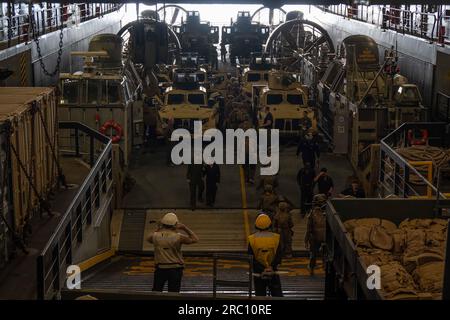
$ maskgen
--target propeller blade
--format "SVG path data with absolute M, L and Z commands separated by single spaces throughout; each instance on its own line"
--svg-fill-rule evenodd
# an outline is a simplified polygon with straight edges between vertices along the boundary
M 322 37 L 317 38 L 314 42 L 307 46 L 304 50 L 304 54 L 308 53 L 310 51 L 315 47 L 319 46 L 325 42 L 326 41 L 326 37 L 324 36 L 320 36 Z
M 272 8 L 270 8 L 269 11 L 269 25 L 272 26 L 273 24 L 274 13 L 274 9 Z
M 288 43 L 291 49 L 293 50 L 297 50 L 298 48 L 298 47 L 295 40 L 290 33 L 285 30 L 282 30 L 281 33 L 282 35 Z
M 175 22 L 178 16 L 180 10 L 178 9 L 180 8 L 175 8 L 175 10 L 171 20 L 171 23 L 169 24 L 173 25 Z

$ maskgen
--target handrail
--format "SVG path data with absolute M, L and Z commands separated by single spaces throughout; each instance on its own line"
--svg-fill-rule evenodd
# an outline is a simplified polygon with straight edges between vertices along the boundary
M 59 129 L 77 129 L 82 131 L 90 136 L 92 136 L 96 139 L 105 144 L 109 144 L 110 138 L 102 134 L 98 131 L 87 126 L 80 122 L 72 121 L 59 121 Z
M 72 264 L 73 256 L 76 245 L 82 243 L 84 229 L 91 225 L 101 213 L 102 209 L 111 199 L 108 195 L 111 193 L 112 183 L 112 140 L 81 123 L 68 121 L 66 122 L 59 122 L 59 129 L 70 129 L 82 132 L 105 145 L 100 155 L 92 166 L 90 171 L 58 224 L 55 230 L 37 259 L 37 297 L 42 300 L 55 297 L 61 288 L 66 275 L 65 267 Z M 90 152 L 94 152 L 93 147 Z
M 323 11 L 342 16 L 346 18 L 361 21 L 379 26 L 383 29 L 387 29 L 399 32 L 403 34 L 409 34 L 442 45 L 447 43 L 443 28 L 445 24 L 444 22 L 446 17 L 444 13 L 436 9 L 436 13 L 431 13 L 424 11 L 424 6 L 409 6 L 383 5 L 351 5 L 341 4 L 328 6 L 318 5 L 316 7 Z
M 361 169 L 365 169 L 370 162 L 372 147 L 372 145 L 367 145 L 358 155 L 358 167 Z
M 381 185 L 385 185 L 385 158 L 388 157 L 393 160 L 395 164 L 398 168 L 403 170 L 403 175 L 402 179 L 405 187 L 406 188 L 409 179 L 409 175 L 412 174 L 416 175 L 422 183 L 426 185 L 427 189 L 432 191 L 441 198 L 446 199 L 445 194 L 439 192 L 432 182 L 425 177 L 408 161 L 397 152 L 394 148 L 397 147 L 404 147 L 406 143 L 406 133 L 409 129 L 424 128 L 430 129 L 434 127 L 441 130 L 445 130 L 445 123 L 437 122 L 429 122 L 431 123 L 423 122 L 418 123 L 410 122 L 406 122 L 401 125 L 395 130 L 390 133 L 380 141 L 381 146 L 380 167 L 379 181 Z M 406 190 L 405 188 L 403 191 L 403 196 L 408 197 Z M 397 168 L 394 168 L 394 174 L 397 175 Z M 398 177 L 394 176 L 394 181 Z
M 0 42 L 7 42 L 7 47 L 26 42 L 31 41 L 33 35 L 30 23 L 30 16 L 35 23 L 35 33 L 40 36 L 56 30 L 60 28 L 63 23 L 66 27 L 70 23 L 74 23 L 83 22 L 120 10 L 122 4 L 114 3 L 89 3 L 67 4 L 53 4 L 47 3 L 52 6 L 39 9 L 31 5 L 28 7 L 29 13 L 14 14 L 13 16 L 7 16 L 0 18 Z M 13 14 L 15 9 L 11 9 Z

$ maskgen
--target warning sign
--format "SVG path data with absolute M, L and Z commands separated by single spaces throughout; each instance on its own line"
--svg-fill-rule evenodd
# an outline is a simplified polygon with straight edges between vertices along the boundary
M 378 63 L 378 59 L 377 55 L 373 52 L 373 48 L 372 50 L 366 47 L 358 53 L 357 58 L 357 63 L 360 64 L 373 64 Z

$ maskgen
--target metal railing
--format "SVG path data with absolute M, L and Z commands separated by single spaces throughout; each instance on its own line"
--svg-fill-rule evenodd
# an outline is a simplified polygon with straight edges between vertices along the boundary
M 121 9 L 122 4 L 102 3 L 57 4 L 46 3 L 42 7 L 30 5 L 25 13 L 16 14 L 15 11 L 24 12 L 23 8 L 9 5 L 6 10 L 6 15 L 0 17 L 0 43 L 4 43 L 2 47 L 9 47 L 21 43 L 25 43 L 32 40 L 33 36 L 33 29 L 31 24 L 34 20 L 34 36 L 40 36 L 59 29 L 63 26 L 65 27 L 90 20 Z
M 405 123 L 381 140 L 381 146 L 379 181 L 379 186 L 382 191 L 382 196 L 390 195 L 394 195 L 406 198 L 411 197 L 424 197 L 428 198 L 435 197 L 446 199 L 446 195 L 438 191 L 433 179 L 429 177 L 425 177 L 423 173 L 419 172 L 414 165 L 414 162 L 410 162 L 398 153 L 395 149 L 409 147 L 407 135 L 409 130 L 427 130 L 429 134 L 428 139 L 428 145 L 434 146 L 444 147 L 448 145 L 447 128 L 445 123 L 437 122 L 431 123 Z M 411 182 L 413 175 L 415 182 Z
M 363 149 L 358 155 L 358 167 L 359 169 L 363 169 L 367 168 L 370 163 L 371 157 L 372 159 L 371 145 L 369 145 Z
M 67 267 L 73 263 L 74 252 L 82 243 L 85 230 L 92 225 L 96 226 L 111 201 L 113 180 L 112 169 L 112 143 L 109 138 L 79 122 L 59 122 L 59 128 L 63 130 L 74 130 L 77 135 L 80 131 L 103 145 L 102 151 L 98 154 L 88 157 L 95 162 L 88 175 L 82 184 L 45 247 L 37 259 L 37 299 L 55 299 L 62 288 L 65 280 Z M 78 139 L 75 139 L 75 152 L 79 150 Z M 91 147 L 91 153 L 96 151 Z
M 342 16 L 346 18 L 361 21 L 379 26 L 383 29 L 396 31 L 403 34 L 407 34 L 422 38 L 440 44 L 450 44 L 445 34 L 446 23 L 450 17 L 445 16 L 443 6 L 435 6 L 436 8 L 425 5 L 355 5 L 339 4 L 341 5 L 315 6 L 323 11 Z
M 247 288 L 248 292 L 248 297 L 251 298 L 252 296 L 253 270 L 253 256 L 245 254 L 218 253 L 217 253 L 213 254 L 213 298 L 217 298 L 217 290 L 218 286 L 227 287 L 236 287 Z M 227 279 L 223 279 L 219 277 L 218 264 L 220 260 L 226 260 L 239 261 L 248 263 L 248 280 Z

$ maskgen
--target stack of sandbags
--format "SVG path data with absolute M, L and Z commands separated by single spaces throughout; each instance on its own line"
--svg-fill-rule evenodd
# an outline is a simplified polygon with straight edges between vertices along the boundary
M 394 246 L 394 241 L 392 234 L 397 230 L 397 226 L 388 220 L 375 218 L 364 218 L 362 219 L 355 219 L 349 220 L 344 223 L 346 227 L 347 231 L 349 231 L 353 240 L 358 247 L 375 248 L 385 250 L 391 250 Z
M 381 269 L 382 285 L 384 294 L 386 299 L 401 299 L 417 297 L 425 293 L 430 294 L 435 298 L 439 298 L 442 291 L 442 283 L 444 264 L 446 234 L 447 230 L 447 221 L 443 219 L 407 219 L 401 222 L 398 228 L 392 221 L 377 218 L 349 219 L 344 224 L 352 239 L 357 247 L 358 254 L 366 265 L 378 265 Z
M 392 300 L 406 299 L 417 298 L 417 286 L 413 278 L 398 261 L 391 261 L 380 266 L 381 276 L 381 281 L 383 292 L 385 292 L 385 298 Z
M 399 228 L 403 235 L 405 243 L 405 249 L 403 253 L 403 263 L 407 268 L 411 272 L 419 265 L 432 261 L 443 261 L 445 252 L 445 242 L 447 222 L 442 219 L 415 219 L 411 220 L 407 219 L 400 224 Z

